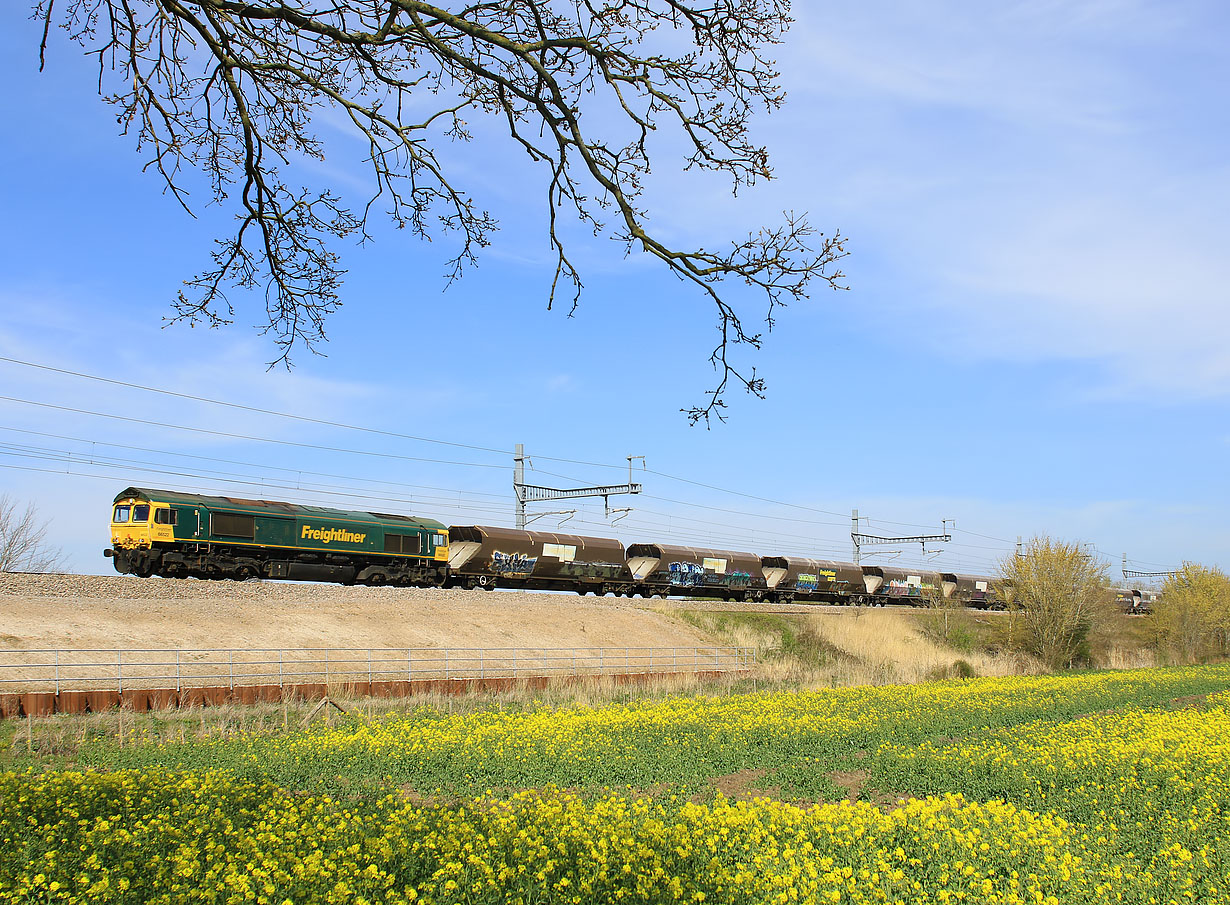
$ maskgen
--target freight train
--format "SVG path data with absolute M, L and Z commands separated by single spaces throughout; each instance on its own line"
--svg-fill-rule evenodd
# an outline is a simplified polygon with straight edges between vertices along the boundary
M 116 496 L 111 511 L 111 546 L 104 551 L 118 572 L 147 576 L 243 579 L 256 578 L 339 582 L 343 584 L 561 590 L 584 594 L 652 597 L 683 596 L 754 602 L 798 602 L 883 605 L 887 603 L 925 604 L 942 599 L 983 610 L 1002 607 L 992 577 L 915 571 L 883 566 L 652 543 L 624 544 L 616 539 L 484 526 L 448 526 L 433 520 L 397 515 L 128 487 Z

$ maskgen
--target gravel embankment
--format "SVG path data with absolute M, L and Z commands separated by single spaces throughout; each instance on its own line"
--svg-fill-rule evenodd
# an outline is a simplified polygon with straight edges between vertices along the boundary
M 438 604 L 455 603 L 498 603 L 507 601 L 510 606 L 527 599 L 542 604 L 554 601 L 563 607 L 581 601 L 613 607 L 631 607 L 656 610 L 686 609 L 741 610 L 760 612 L 798 612 L 802 610 L 824 610 L 830 608 L 797 604 L 742 603 L 697 599 L 653 599 L 581 596 L 571 593 L 548 593 L 505 591 L 493 592 L 459 589 L 433 589 L 351 586 L 328 583 L 313 583 L 150 578 L 143 579 L 129 575 L 84 575 L 61 573 L 0 573 L 0 597 L 119 600 L 199 600 L 208 599 L 304 604 L 351 603 L 387 604 L 428 602 Z
M 156 599 L 161 600 L 210 598 L 301 603 L 343 601 L 381 602 L 460 599 L 487 593 L 453 590 L 352 586 L 324 583 L 304 583 L 269 581 L 247 581 L 150 578 L 143 579 L 128 575 L 84 575 L 61 573 L 0 573 L 0 596 L 17 597 L 132 599 Z
M 347 587 L 335 584 L 147 578 L 123 575 L 0 573 L 0 651 L 41 649 L 228 648 L 484 648 L 682 648 L 729 644 L 680 618 L 680 610 L 704 608 L 770 610 L 770 606 L 719 602 L 582 596 L 571 593 Z

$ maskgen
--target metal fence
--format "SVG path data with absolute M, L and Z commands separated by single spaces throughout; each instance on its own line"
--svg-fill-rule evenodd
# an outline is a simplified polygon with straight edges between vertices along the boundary
M 564 648 L 450 649 L 428 648 L 199 649 L 46 649 L 0 650 L 0 692 L 124 690 L 250 685 L 374 682 L 408 680 L 633 674 L 640 673 L 684 673 L 743 670 L 756 663 L 755 649 L 742 647 L 630 648 Z

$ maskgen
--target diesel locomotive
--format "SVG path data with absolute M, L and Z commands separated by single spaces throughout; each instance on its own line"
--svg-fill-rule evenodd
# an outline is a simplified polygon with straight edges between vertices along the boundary
M 111 522 L 111 547 L 104 551 L 119 572 L 147 576 L 247 579 L 260 578 L 430 586 L 443 584 L 448 578 L 448 528 L 439 522 L 398 515 L 341 510 L 285 503 L 211 496 L 129 487 L 114 499 Z
M 350 584 L 437 587 L 542 589 L 646 597 L 711 597 L 733 601 L 802 602 L 882 605 L 888 603 L 926 604 L 941 598 L 976 608 L 999 608 L 992 577 L 924 572 L 873 565 L 652 543 L 624 544 L 616 539 L 484 526 L 447 526 L 432 520 L 398 515 L 129 487 L 117 494 L 111 510 L 111 546 L 104 551 L 118 572 L 142 576 L 329 581 Z

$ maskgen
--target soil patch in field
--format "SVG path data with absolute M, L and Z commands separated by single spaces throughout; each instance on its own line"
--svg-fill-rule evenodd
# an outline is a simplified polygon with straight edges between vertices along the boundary
M 739 801 L 749 801 L 755 798 L 778 797 L 774 792 L 754 787 L 755 783 L 766 775 L 768 771 L 764 769 L 746 768 L 737 772 L 716 777 L 712 781 L 713 787 L 726 798 Z

